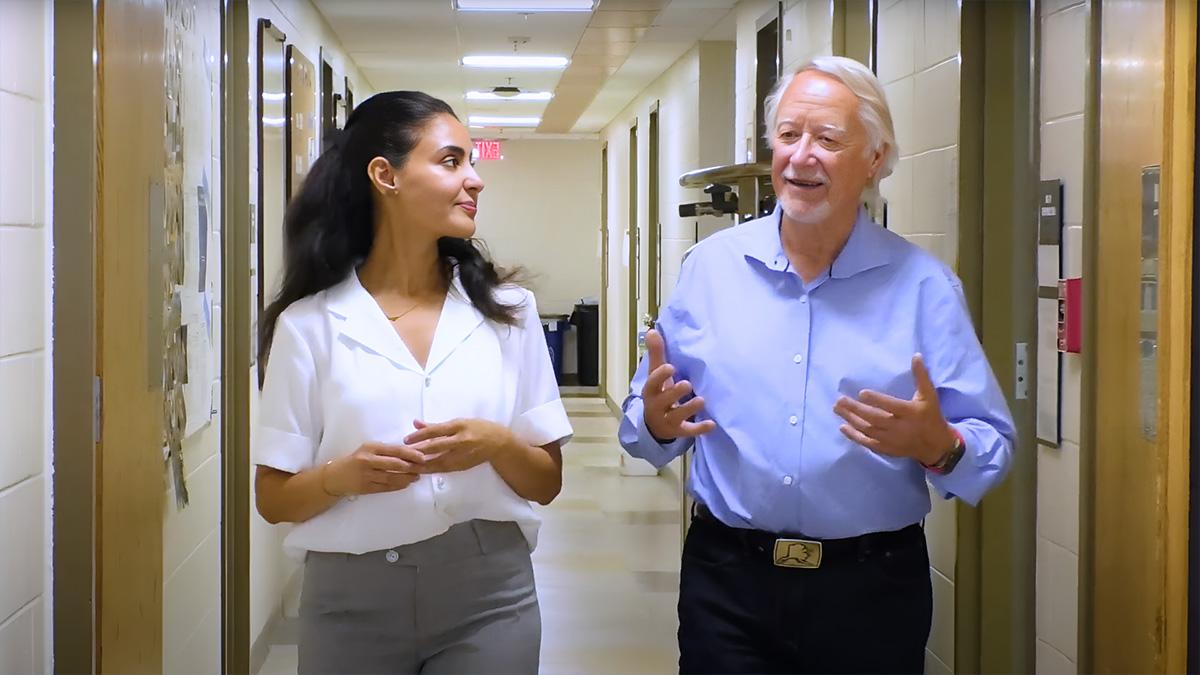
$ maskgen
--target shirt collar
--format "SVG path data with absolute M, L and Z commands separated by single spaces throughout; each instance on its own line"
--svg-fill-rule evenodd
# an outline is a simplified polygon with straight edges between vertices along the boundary
M 846 244 L 831 266 L 830 278 L 848 278 L 865 271 L 888 264 L 891 260 L 888 237 L 883 228 L 873 222 L 865 208 L 859 208 L 856 220 Z M 780 233 L 782 214 L 781 206 L 777 204 L 773 214 L 736 226 L 746 230 L 745 257 L 758 261 L 774 271 L 785 271 L 790 263 L 784 250 Z
M 455 270 L 435 332 L 425 368 L 421 368 L 374 299 L 362 285 L 356 272 L 351 272 L 346 279 L 328 291 L 326 307 L 336 320 L 335 328 L 349 339 L 390 360 L 398 366 L 420 373 L 431 373 L 484 321 L 484 317 L 470 301 Z

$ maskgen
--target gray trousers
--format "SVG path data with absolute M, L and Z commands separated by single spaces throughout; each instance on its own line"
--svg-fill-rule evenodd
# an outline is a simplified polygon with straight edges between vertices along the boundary
M 360 555 L 310 552 L 306 561 L 300 611 L 299 674 L 377 675 L 406 673 L 479 675 L 534 674 L 538 673 L 541 623 L 528 544 L 516 523 L 477 520 L 453 526 L 448 532 L 423 542 Z

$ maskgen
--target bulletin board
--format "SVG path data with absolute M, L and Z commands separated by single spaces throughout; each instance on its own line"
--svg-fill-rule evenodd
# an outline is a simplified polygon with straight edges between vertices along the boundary
M 220 246 L 220 162 L 219 137 L 220 75 L 218 71 L 220 44 L 208 41 L 213 26 L 219 26 L 219 15 L 208 6 L 189 0 L 168 0 L 165 9 L 165 155 L 163 179 L 151 187 L 152 218 L 161 223 L 162 230 L 154 234 L 156 263 L 152 267 L 152 286 L 162 292 L 161 341 L 164 430 L 163 450 L 177 505 L 181 509 L 189 503 L 183 460 L 183 441 L 208 426 L 217 412 L 216 375 L 218 365 L 215 348 L 220 329 L 215 303 L 221 292 L 218 263 Z
M 312 63 L 299 50 L 295 45 L 288 45 L 287 50 L 287 115 L 288 179 L 287 194 L 292 197 L 297 193 L 312 164 L 317 158 L 318 111 L 316 71 Z

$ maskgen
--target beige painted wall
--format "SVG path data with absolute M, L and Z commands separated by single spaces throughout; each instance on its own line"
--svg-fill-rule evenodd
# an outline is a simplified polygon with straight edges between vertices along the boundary
M 294 44 L 318 67 L 322 46 L 334 72 L 335 89 L 340 91 L 343 77 L 349 77 L 356 103 L 360 103 L 373 93 L 370 83 L 363 77 L 356 64 L 346 56 L 346 49 L 313 5 L 307 0 L 250 0 L 250 37 L 256 40 L 258 19 L 267 18 L 286 34 L 288 44 Z M 255 512 L 251 516 L 250 609 L 251 643 L 258 639 L 272 617 L 281 616 L 285 603 L 285 586 L 298 580 L 296 573 L 299 566 L 285 557 L 282 550 L 282 541 L 287 531 L 287 525 L 270 525 Z M 251 200 L 255 202 L 249 211 L 256 212 L 258 171 L 256 140 L 252 131 L 250 152 L 251 164 L 249 174 Z M 276 247 L 270 247 L 264 253 L 267 268 L 279 269 L 283 252 Z M 251 374 L 254 390 L 251 397 L 251 425 L 257 418 L 257 374 Z M 250 94 L 252 98 L 257 87 L 255 67 L 250 69 Z M 275 291 L 278 279 L 266 279 L 266 293 L 269 298 Z M 250 503 L 254 504 L 252 480 Z M 287 603 L 290 610 L 294 610 L 294 603 Z M 251 114 L 255 115 L 255 108 L 251 105 Z M 315 87 L 321 86 L 318 77 Z
M 596 187 L 601 181 L 601 143 L 595 139 L 502 140 L 502 161 L 480 161 L 476 167 L 485 184 L 477 217 L 478 235 L 485 240 L 496 262 L 505 267 L 522 267 L 529 277 L 527 284 L 535 293 L 540 314 L 570 314 L 581 298 L 600 298 L 600 194 Z M 577 332 L 571 329 L 565 335 L 563 372 L 577 373 Z M 473 130 L 477 138 L 486 138 L 485 130 Z
M 656 100 L 659 104 L 660 153 L 659 158 L 659 189 L 661 297 L 664 305 L 676 284 L 683 255 L 696 241 L 697 233 L 709 233 L 729 223 L 730 219 L 679 217 L 678 204 L 708 200 L 700 189 L 679 187 L 679 176 L 697 168 L 727 162 L 727 149 L 732 146 L 733 133 L 729 126 L 733 110 L 731 91 L 733 49 L 729 42 L 699 42 L 633 100 L 599 135 L 608 145 L 608 233 L 610 244 L 608 303 L 611 310 L 607 328 L 608 350 L 608 394 L 618 405 L 628 393 L 628 294 L 629 282 L 627 233 L 629 210 L 629 128 L 636 118 L 638 129 L 638 164 L 637 225 L 642 237 L 642 252 L 649 251 L 647 215 L 648 201 L 649 112 Z M 642 256 L 640 316 L 646 314 L 646 255 Z
M 759 18 L 776 7 L 777 3 L 770 0 L 742 0 L 735 6 L 736 20 L 735 66 L 735 128 L 737 135 L 734 155 L 730 161 L 737 163 L 752 161 L 756 140 L 764 130 L 755 126 L 755 113 L 757 97 L 755 90 L 756 36 L 756 23 Z
M 505 266 L 521 266 L 531 275 L 530 288 L 535 291 L 540 312 L 569 314 L 581 297 L 598 297 L 600 289 L 600 195 L 596 187 L 601 181 L 601 143 L 597 140 L 502 140 L 503 160 L 481 161 L 475 166 L 485 184 L 477 217 L 478 235 L 485 240 L 497 262 Z M 486 137 L 482 130 L 473 130 L 478 138 Z
M 0 530 L 5 538 L 0 548 L 0 673 L 49 673 L 51 649 L 50 500 L 50 322 L 50 229 L 47 190 L 51 154 L 49 145 L 51 21 L 49 2 L 0 2 L 0 403 L 6 432 L 0 439 Z
M 1039 674 L 1077 673 L 1079 531 L 1081 360 L 1078 354 L 1063 354 L 1062 363 L 1060 423 L 1063 442 L 1057 447 L 1038 444 L 1036 584 L 1036 669 Z M 1041 9 L 1040 110 L 1041 179 L 1061 179 L 1064 184 L 1063 212 L 1064 232 L 1062 277 L 1082 277 L 1083 202 L 1084 112 L 1089 11 L 1086 2 L 1074 0 L 1043 1 Z M 1057 306 L 1054 300 L 1039 300 L 1039 408 L 1054 413 Z M 1039 249 L 1039 285 L 1054 286 L 1060 275 L 1058 247 L 1044 246 Z
M 786 73 L 798 67 L 815 56 L 832 54 L 833 23 L 832 4 L 825 0 L 789 0 L 784 6 L 783 34 L 782 39 L 782 72 Z

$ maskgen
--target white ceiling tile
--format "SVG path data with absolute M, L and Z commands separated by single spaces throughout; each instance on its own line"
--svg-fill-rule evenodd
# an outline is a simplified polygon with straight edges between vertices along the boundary
M 511 84 L 527 90 L 560 90 L 565 98 L 591 100 L 574 129 L 593 133 L 607 124 L 640 92 L 702 38 L 731 39 L 737 23 L 729 18 L 738 0 L 601 0 L 595 13 L 479 13 L 454 11 L 452 0 L 312 0 L 344 45 L 354 46 L 350 56 L 376 90 L 418 89 L 448 101 L 461 115 L 485 113 L 540 116 L 547 103 L 515 103 L 465 102 L 464 91 Z M 523 71 L 471 69 L 459 66 L 462 55 L 513 52 L 512 38 L 529 39 L 517 46 L 517 54 L 578 56 L 578 65 L 563 71 Z M 591 96 L 597 84 L 603 82 L 595 96 Z
M 725 18 L 730 10 L 724 7 L 707 9 L 696 7 L 689 3 L 685 5 L 676 2 L 661 12 L 654 22 L 654 26 L 688 26 L 707 29 Z
M 600 11 L 595 12 L 590 25 L 596 27 L 651 26 L 659 11 Z
M 331 25 L 338 20 L 364 17 L 382 19 L 400 19 L 412 22 L 419 20 L 426 22 L 435 21 L 443 21 L 453 23 L 455 13 L 450 0 L 409 0 L 385 2 L 378 0 L 313 0 L 313 3 Z

